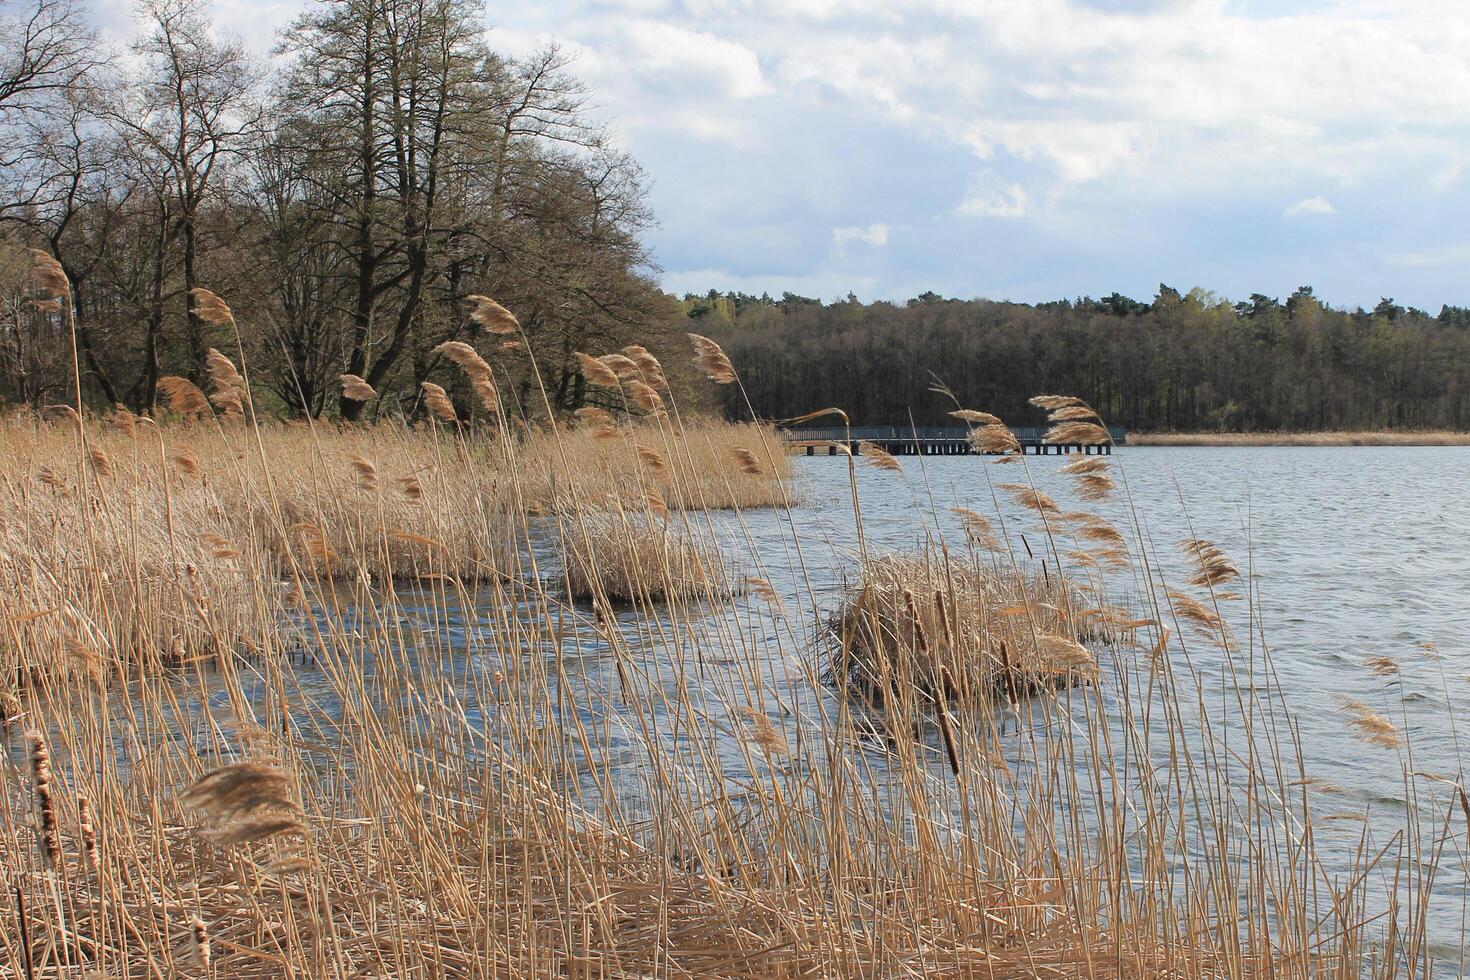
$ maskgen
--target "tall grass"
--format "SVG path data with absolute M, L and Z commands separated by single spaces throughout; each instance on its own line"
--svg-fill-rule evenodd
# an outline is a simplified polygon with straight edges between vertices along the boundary
M 790 502 L 788 465 L 760 430 L 681 421 L 672 411 L 629 430 L 476 434 L 458 426 L 342 428 L 200 423 L 124 430 L 81 420 L 8 422 L 0 480 L 11 504 L 0 562 L 6 598 L 0 636 L 13 703 L 0 852 L 8 876 L 0 970 L 15 976 L 1178 976 L 1422 976 L 1431 968 L 1423 909 L 1459 811 L 1458 785 L 1432 783 L 1389 847 L 1370 841 L 1343 867 L 1322 855 L 1316 796 L 1254 621 L 1232 632 L 1220 602 L 1248 585 L 1221 552 L 1193 542 L 1194 582 L 1166 583 L 1124 495 L 1111 512 L 1072 510 L 1030 485 L 1025 458 L 1009 457 L 993 515 L 963 512 L 964 543 L 927 536 L 948 514 L 919 475 L 913 484 L 918 548 L 906 556 L 860 551 L 847 597 L 825 595 L 806 571 L 822 544 L 795 509 L 782 510 L 779 537 L 752 532 L 752 505 Z M 712 380 L 734 382 L 734 368 L 702 337 L 696 351 Z M 1224 697 L 1195 666 L 1208 647 L 1231 679 Z M 719 560 L 719 573 L 669 556 L 672 539 Z M 1095 461 L 1077 475 L 1079 501 L 1106 495 Z M 1406 751 L 1383 737 L 1354 751 Z M 854 468 L 852 521 L 863 520 Z

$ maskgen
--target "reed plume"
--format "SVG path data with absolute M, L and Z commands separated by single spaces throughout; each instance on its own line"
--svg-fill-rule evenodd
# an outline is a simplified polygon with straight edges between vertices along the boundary
M 422 381 L 421 388 L 424 400 L 429 409 L 435 417 L 446 423 L 454 423 L 458 421 L 458 417 L 453 405 L 444 388 L 434 383 L 427 381 Z
M 1063 421 L 1051 426 L 1042 438 L 1045 443 L 1053 445 L 1106 445 L 1112 442 L 1111 436 L 1105 428 L 1093 422 Z
M 1038 395 L 1028 399 L 1030 405 L 1049 411 L 1082 405 L 1085 404 L 1081 399 L 1073 396 L 1053 395 Z
M 1003 425 L 1002 419 L 992 414 L 970 409 L 957 409 L 947 413 L 951 416 L 976 426 L 982 426 Z
M 1109 463 L 1104 459 L 1093 456 L 1079 456 L 1064 464 L 1060 469 L 1061 472 L 1075 476 L 1099 475 L 1105 473 L 1109 468 Z
M 521 329 L 518 319 L 506 308 L 488 296 L 480 295 L 471 295 L 466 297 L 473 307 L 469 314 L 469 319 L 493 334 L 512 334 Z
M 115 429 L 130 439 L 135 436 L 136 418 L 125 406 L 119 404 L 114 407 L 114 411 L 108 418 L 108 423 Z
M 615 372 L 600 360 L 581 352 L 575 353 L 581 373 L 588 384 L 601 387 L 614 388 L 620 387 L 620 382 Z
M 862 441 L 859 445 L 859 453 L 867 458 L 870 465 L 877 469 L 889 472 L 903 473 L 903 467 L 894 456 L 882 447 L 870 442 Z
M 620 353 L 610 353 L 599 357 L 598 360 L 616 374 L 619 380 L 623 381 L 642 380 L 642 372 L 632 359 Z
M 157 389 L 164 395 L 171 410 L 182 416 L 201 416 L 210 413 L 210 403 L 201 390 L 189 380 L 179 376 L 170 375 L 158 378 Z
M 31 261 L 30 277 L 33 288 L 45 296 L 55 299 L 64 299 L 70 297 L 70 285 L 69 280 L 61 264 L 55 257 L 40 249 L 30 248 L 28 251 Z
M 737 380 L 733 365 L 718 343 L 707 337 L 690 332 L 688 336 L 695 350 L 695 362 L 705 374 L 707 378 L 717 384 L 729 384 Z
M 997 485 L 999 489 L 1005 491 L 1016 503 L 1036 511 L 1040 514 L 1061 513 L 1060 509 L 1055 500 L 1045 493 L 1029 485 L 1016 483 L 1003 483 Z
M 181 802 L 205 816 L 206 826 L 202 832 L 206 838 L 220 845 L 243 843 L 301 830 L 300 809 L 291 796 L 289 775 L 281 768 L 257 763 L 240 763 L 215 769 L 194 782 L 180 797 Z
M 641 380 L 656 390 L 662 391 L 668 387 L 665 374 L 658 359 L 645 348 L 639 345 L 629 345 L 623 349 L 623 354 L 633 361 L 641 375 Z
M 1211 542 L 1199 539 L 1192 539 L 1183 543 L 1183 550 L 1195 568 L 1195 572 L 1189 580 L 1190 584 L 1202 587 L 1213 587 L 1238 578 L 1240 573 L 1223 550 Z
M 590 425 L 606 425 L 614 422 L 611 414 L 603 409 L 595 407 L 584 407 L 576 410 L 573 414 L 580 422 Z
M 189 291 L 194 303 L 192 314 L 206 323 L 221 326 L 233 325 L 235 321 L 231 310 L 217 294 L 203 287 L 196 287 Z
M 1396 726 L 1384 716 L 1374 711 L 1362 702 L 1349 698 L 1342 698 L 1342 704 L 1345 711 L 1349 716 L 1349 724 L 1356 732 L 1360 740 L 1368 744 L 1391 749 L 1398 748 L 1403 740 Z
M 340 377 L 342 397 L 351 401 L 366 402 L 376 397 L 376 391 L 363 379 L 356 375 L 343 373 Z
M 731 452 L 739 469 L 748 475 L 759 476 L 763 474 L 764 470 L 757 455 L 750 449 L 742 447 L 733 447 Z
M 445 356 L 459 366 L 469 380 L 492 377 L 491 366 L 469 344 L 459 341 L 449 340 L 442 343 L 433 349 L 431 353 Z
M 667 464 L 663 456 L 651 447 L 639 444 L 636 448 L 637 455 L 641 462 L 653 473 L 658 476 L 667 476 L 669 471 Z
M 353 455 L 349 460 L 356 474 L 358 485 L 363 489 L 369 491 L 376 491 L 380 485 L 376 466 L 370 461 L 360 455 Z
M 651 414 L 658 414 L 662 412 L 664 407 L 662 398 L 653 387 L 640 379 L 635 379 L 628 381 L 628 392 L 635 405 L 644 412 Z

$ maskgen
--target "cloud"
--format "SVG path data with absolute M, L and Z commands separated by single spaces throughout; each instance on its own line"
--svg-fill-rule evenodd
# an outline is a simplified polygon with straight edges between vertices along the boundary
M 704 86 L 710 90 L 707 94 L 735 99 L 746 99 L 768 94 L 771 90 L 764 78 L 756 53 L 741 43 L 664 22 L 644 20 L 631 23 L 624 31 L 631 72 L 681 86 Z
M 1324 197 L 1319 195 L 1301 199 L 1284 210 L 1285 217 L 1292 217 L 1316 215 L 1331 215 L 1336 214 L 1336 208 Z
M 1387 257 L 1391 265 L 1406 267 L 1470 266 L 1470 244 L 1457 244 L 1430 249 L 1392 254 Z
M 1025 215 L 1028 209 L 1028 197 L 1024 188 L 1016 183 L 1007 183 L 992 174 L 986 174 L 975 183 L 957 208 L 958 213 L 965 216 L 1015 218 Z
M 865 227 L 854 226 L 838 227 L 833 229 L 833 240 L 836 245 L 841 246 L 853 241 L 858 241 L 875 248 L 887 246 L 889 230 L 887 225 L 882 223 L 874 223 Z

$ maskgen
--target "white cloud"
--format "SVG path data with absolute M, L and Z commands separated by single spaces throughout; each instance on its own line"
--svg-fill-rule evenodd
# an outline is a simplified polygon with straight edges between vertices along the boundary
M 859 241 L 869 246 L 876 248 L 885 246 L 888 242 L 888 225 L 881 223 L 874 223 L 865 227 L 855 226 L 838 227 L 833 229 L 833 242 L 840 246 L 853 241 Z
M 1405 267 L 1429 267 L 1462 265 L 1470 267 L 1470 245 L 1460 244 L 1390 255 L 1386 258 L 1390 264 Z
M 1336 208 L 1324 196 L 1316 195 L 1298 201 L 1285 209 L 1284 215 L 1288 217 L 1294 217 L 1310 215 L 1331 215 L 1336 213 Z
M 1029 199 L 1024 187 L 1017 183 L 1006 181 L 992 171 L 982 171 L 972 182 L 970 189 L 956 209 L 957 213 L 963 216 L 1017 218 L 1026 214 L 1029 208 Z
M 636 75 L 655 76 L 664 81 L 683 86 L 702 83 L 715 90 L 710 94 L 736 99 L 749 99 L 772 91 L 764 78 L 756 53 L 745 45 L 704 32 L 686 29 L 667 22 L 637 21 L 627 26 L 624 33 L 630 59 L 629 70 Z

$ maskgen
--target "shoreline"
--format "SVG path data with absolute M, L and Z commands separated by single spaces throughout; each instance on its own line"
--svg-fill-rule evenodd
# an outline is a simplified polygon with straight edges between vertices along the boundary
M 1237 433 L 1129 433 L 1125 446 L 1226 447 L 1282 447 L 1402 446 L 1407 447 L 1444 446 L 1470 446 L 1470 432 L 1440 430 L 1424 431 L 1403 431 L 1381 430 L 1375 431 L 1276 432 Z

